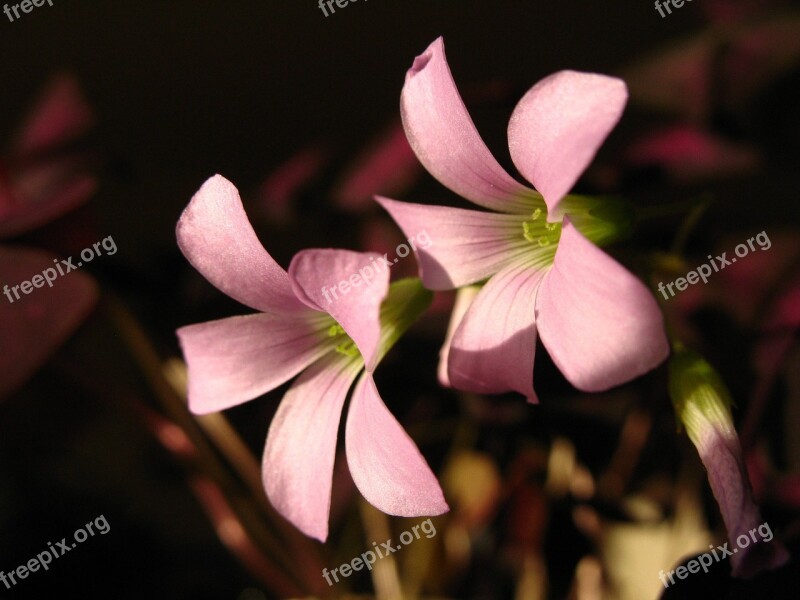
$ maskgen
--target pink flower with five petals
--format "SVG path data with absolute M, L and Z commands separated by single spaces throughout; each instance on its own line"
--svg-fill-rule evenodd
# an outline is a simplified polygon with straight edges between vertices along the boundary
M 345 445 L 349 468 L 356 486 L 370 503 L 386 513 L 403 516 L 437 515 L 449 510 L 438 483 L 416 446 L 379 397 L 372 374 L 381 357 L 413 319 L 408 318 L 421 292 L 429 297 L 415 280 L 389 284 L 388 269 L 376 275 L 369 285 L 354 286 L 348 295 L 332 303 L 323 298 L 326 285 L 347 279 L 377 255 L 330 249 L 304 250 L 293 257 L 287 274 L 262 247 L 246 216 L 237 189 L 222 176 L 214 176 L 205 183 L 187 206 L 176 227 L 179 246 L 192 265 L 223 293 L 260 312 L 184 327 L 177 330 L 189 370 L 189 409 L 199 414 L 226 409 L 264 394 L 300 374 L 283 398 L 269 430 L 263 460 L 263 478 L 267 496 L 280 513 L 306 534 L 323 541 L 327 538 L 333 470 L 339 421 L 348 390 L 360 375 L 351 397 L 346 426 Z
M 534 184 L 538 192 L 517 182 L 497 163 L 481 139 L 456 88 L 439 38 L 416 60 L 407 74 L 401 97 L 401 115 L 410 144 L 426 169 L 446 187 L 491 212 L 413 204 L 377 197 L 408 237 L 426 229 L 434 243 L 416 251 L 424 284 L 431 289 L 452 289 L 488 280 L 461 317 L 442 353 L 447 361 L 446 382 L 460 389 L 482 393 L 519 392 L 535 403 L 532 374 L 537 334 L 558 367 L 571 383 L 583 391 L 601 391 L 635 378 L 660 364 L 669 353 L 661 312 L 647 287 L 589 240 L 605 242 L 613 232 L 613 226 L 604 221 L 602 202 L 567 195 L 621 115 L 627 99 L 626 85 L 621 80 L 603 75 L 564 71 L 551 75 L 533 86 L 515 107 L 508 129 L 510 156 L 521 173 Z

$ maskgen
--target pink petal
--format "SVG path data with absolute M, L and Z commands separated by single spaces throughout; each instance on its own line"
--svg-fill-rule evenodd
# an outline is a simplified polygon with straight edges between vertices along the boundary
M 513 390 L 522 394 L 532 403 L 538 402 L 533 386 L 533 369 L 536 341 L 536 321 L 534 305 L 538 289 L 547 271 L 523 265 L 512 265 L 493 276 L 473 300 L 452 340 L 449 356 L 448 374 L 452 386 L 458 389 L 480 393 L 500 393 Z
M 54 146 L 67 143 L 87 132 L 94 122 L 92 111 L 83 97 L 79 85 L 71 74 L 59 74 L 50 82 L 30 114 L 13 145 L 13 153 L 24 155 L 46 151 Z
M 261 245 L 244 211 L 238 191 L 233 184 L 219 174 L 205 182 L 189 203 L 178 221 L 176 232 L 180 248 L 191 264 L 210 282 L 225 294 L 250 307 L 265 312 L 287 313 L 305 311 L 304 306 L 293 294 L 287 273 L 280 267 Z
M 519 170 L 545 198 L 551 221 L 561 220 L 556 208 L 561 199 L 566 195 L 592 160 L 604 140 L 619 120 L 627 99 L 627 88 L 622 80 L 602 75 L 562 70 L 542 80 L 531 88 L 518 103 L 511 117 L 508 129 L 509 144 L 512 160 Z
M 282 515 L 307 535 L 324 542 L 328 534 L 328 522 L 331 498 L 331 485 L 338 429 L 341 412 L 348 390 L 361 368 L 360 362 L 334 353 L 314 364 L 299 377 L 285 395 L 270 426 L 263 458 L 263 480 L 268 499 Z
M 706 469 L 710 486 L 718 503 L 732 548 L 737 548 L 737 539 L 741 536 L 748 537 L 748 532 L 758 528 L 759 536 L 763 537 L 760 527 L 764 522 L 753 496 L 739 441 L 735 431 L 732 426 L 728 427 L 704 426 L 702 434 L 695 442 L 701 459 Z M 749 539 L 747 544 L 742 544 L 741 551 L 731 556 L 732 572 L 733 577 L 750 578 L 765 569 L 774 569 L 786 563 L 790 558 L 786 549 L 780 541 L 774 539 L 769 542 L 759 540 L 758 544 Z M 767 524 L 768 533 L 772 531 Z M 703 420 L 702 416 L 696 420 Z
M 476 285 L 461 287 L 456 292 L 456 297 L 452 310 L 444 343 L 440 351 L 440 356 L 437 371 L 437 376 L 440 384 L 445 387 L 452 387 L 449 380 L 448 369 L 449 355 L 453 337 L 461 323 L 463 317 L 480 290 L 482 286 Z
M 413 441 L 389 411 L 380 397 L 371 374 L 366 372 L 357 384 L 351 400 L 346 427 L 346 450 L 348 463 L 354 482 L 362 494 L 371 504 L 387 514 L 407 517 L 439 515 L 449 510 L 438 481 Z
M 524 218 L 519 215 L 500 214 L 446 207 L 415 204 L 376 197 L 377 201 L 387 210 L 403 231 L 408 239 L 415 240 L 415 253 L 418 259 L 421 277 L 426 287 L 435 290 L 453 289 L 486 279 L 514 261 L 518 256 L 531 253 L 532 245 L 524 239 L 522 225 Z M 428 244 L 420 244 L 420 240 L 429 240 Z
M 478 133 L 457 90 L 445 56 L 443 39 L 440 37 L 429 46 L 424 53 L 417 57 L 407 74 L 401 97 L 401 115 L 408 140 L 417 157 L 431 174 L 449 189 L 479 205 L 499 211 L 514 211 L 524 206 L 523 198 L 531 196 L 534 192 L 511 178 L 493 157 Z
M 182 327 L 177 332 L 189 370 L 189 406 L 193 413 L 200 414 L 223 410 L 252 399 L 271 390 L 288 380 L 310 364 L 331 350 L 326 329 L 319 319 L 296 317 L 260 313 L 246 316 L 239 316 Z
M 553 267 L 541 286 L 536 304 L 539 331 L 543 342 L 557 366 L 574 386 L 584 391 L 602 391 L 630 380 L 654 368 L 668 356 L 669 348 L 663 325 L 662 315 L 654 298 L 645 285 L 618 263 L 586 239 L 565 219 Z
M 380 306 L 389 289 L 389 270 L 385 265 L 379 272 L 377 265 L 378 254 L 330 249 L 302 250 L 293 258 L 289 268 L 289 272 L 296 295 L 308 305 L 329 313 L 341 326 L 358 347 L 369 371 L 373 369 L 380 335 Z
M 56 277 L 51 288 L 45 284 L 40 288 L 31 288 L 29 295 L 17 288 L 18 300 L 13 288 L 25 281 L 29 281 L 46 270 L 54 267 L 55 256 L 37 250 L 0 248 L 0 283 L 8 287 L 8 294 L 0 295 L 0 359 L 0 397 L 8 395 L 27 381 L 69 337 L 86 317 L 96 302 L 98 294 L 94 280 L 79 271 Z

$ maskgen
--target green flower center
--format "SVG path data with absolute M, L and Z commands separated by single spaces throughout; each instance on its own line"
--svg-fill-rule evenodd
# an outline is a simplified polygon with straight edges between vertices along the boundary
M 343 355 L 350 357 L 354 357 L 358 355 L 359 351 L 355 343 L 345 332 L 343 328 L 338 323 L 330 326 L 328 330 L 328 338 L 335 338 L 340 337 L 341 339 L 340 343 L 335 347 L 335 351 Z
M 548 223 L 544 217 L 545 213 L 542 208 L 536 208 L 531 215 L 531 220 L 522 222 L 523 236 L 527 241 L 535 244 L 539 247 L 544 248 L 558 243 L 561 233 L 561 223 Z

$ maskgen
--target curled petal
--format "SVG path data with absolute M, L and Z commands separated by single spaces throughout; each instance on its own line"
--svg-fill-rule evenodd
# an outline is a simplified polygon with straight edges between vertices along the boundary
M 348 464 L 355 484 L 368 501 L 383 512 L 393 515 L 409 517 L 439 515 L 449 510 L 438 481 L 413 441 L 389 411 L 380 397 L 371 374 L 365 373 L 356 386 L 349 409 L 346 431 L 346 449 Z
M 396 201 L 376 196 L 377 201 L 385 208 L 399 225 L 408 239 L 415 240 L 415 253 L 418 259 L 421 277 L 426 287 L 435 290 L 453 289 L 483 280 L 494 274 L 523 254 L 530 254 L 532 245 L 523 238 L 522 222 L 524 218 L 518 215 L 499 214 L 439 206 L 429 206 Z M 429 244 L 421 244 L 424 235 Z
M 302 312 L 305 306 L 294 296 L 287 274 L 266 251 L 259 241 L 244 211 L 238 191 L 232 183 L 220 175 L 216 175 L 205 182 L 189 203 L 178 221 L 176 232 L 179 246 L 190 263 L 210 282 L 224 293 L 245 305 L 263 312 L 290 313 Z
M 444 185 L 459 195 L 481 206 L 499 211 L 512 212 L 524 207 L 524 199 L 536 193 L 510 177 L 494 158 L 480 137 L 457 89 L 445 57 L 443 40 L 441 36 L 429 46 L 424 53 L 417 57 L 407 74 L 401 97 L 401 115 L 408 140 L 420 161 L 432 175 Z
M 361 368 L 361 362 L 338 354 L 331 354 L 310 367 L 294 383 L 284 397 L 270 426 L 263 458 L 262 472 L 265 489 L 270 502 L 287 519 L 307 535 L 323 542 L 327 539 L 333 469 L 339 421 L 347 392 Z
M 533 404 L 538 401 L 533 388 L 533 369 L 536 341 L 536 320 L 534 306 L 539 287 L 548 270 L 522 265 L 514 265 L 506 268 L 490 279 L 472 302 L 453 338 L 449 352 L 448 373 L 451 385 L 458 389 L 480 393 L 500 393 L 514 390 L 522 394 Z
M 0 249 L 0 281 L 6 286 L 0 299 L 0 364 L 0 397 L 6 396 L 25 383 L 75 330 L 86 317 L 96 302 L 98 293 L 94 280 L 79 271 L 58 278 L 54 265 L 55 257 L 41 251 L 16 248 L 12 249 Z M 50 268 L 55 278 L 51 287 L 43 285 L 42 289 L 31 288 L 26 296 L 18 284 L 35 278 Z
M 291 378 L 331 349 L 324 327 L 312 319 L 260 313 L 246 316 L 239 316 L 187 326 L 177 331 L 189 371 L 189 406 L 193 413 L 200 414 L 223 410 L 252 399 L 273 389 Z
M 514 164 L 544 197 L 548 207 L 550 221 L 556 221 L 562 218 L 556 206 L 573 186 L 591 161 L 607 136 L 619 120 L 627 100 L 627 88 L 622 80 L 602 75 L 562 70 L 542 80 L 531 88 L 518 103 L 511 117 L 508 129 L 509 147 Z
M 389 272 L 387 266 L 379 267 L 379 254 L 330 249 L 313 249 L 299 252 L 291 261 L 289 272 L 295 294 L 307 305 L 329 313 L 340 325 L 357 346 L 369 370 L 374 368 L 380 334 L 380 306 L 389 289 Z
M 667 357 L 669 350 L 661 313 L 654 298 L 645 286 L 622 266 L 586 239 L 565 219 L 553 267 L 540 288 L 536 304 L 540 335 L 554 362 L 573 385 L 584 391 L 601 391 L 630 380 L 654 368 Z

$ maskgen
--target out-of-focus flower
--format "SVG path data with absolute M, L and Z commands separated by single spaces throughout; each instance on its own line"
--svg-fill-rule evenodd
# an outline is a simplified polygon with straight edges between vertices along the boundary
M 692 122 L 710 122 L 710 117 L 721 108 L 730 111 L 740 109 L 781 76 L 797 66 L 800 61 L 800 13 L 795 11 L 758 20 L 746 19 L 732 27 L 708 30 L 663 50 L 652 57 L 641 60 L 622 71 L 622 76 L 630 87 L 632 101 L 668 113 L 681 116 Z
M 356 158 L 337 184 L 334 196 L 336 203 L 342 208 L 353 211 L 359 210 L 369 206 L 374 206 L 371 201 L 374 194 L 400 194 L 413 184 L 422 171 L 414 153 L 410 147 L 400 122 L 392 125 L 375 140 Z
M 659 166 L 678 182 L 690 182 L 715 176 L 742 175 L 752 171 L 759 164 L 760 156 L 756 151 L 748 146 L 729 141 L 713 134 L 694 127 L 679 125 L 668 129 L 653 133 L 633 143 L 626 152 L 626 162 L 635 167 Z
M 10 247 L 0 247 L 0 285 L 8 286 L 9 294 L 0 295 L 0 399 L 14 391 L 27 381 L 66 340 L 90 312 L 97 299 L 97 288 L 92 279 L 79 271 L 56 279 L 51 288 L 31 289 L 33 293 L 16 298 L 12 288 L 52 267 L 57 260 L 53 255 L 39 250 Z
M 294 202 L 300 189 L 318 175 L 328 159 L 328 153 L 318 144 L 303 148 L 282 164 L 263 181 L 259 187 L 255 207 L 258 212 L 279 223 L 284 223 L 292 220 L 295 215 L 295 209 Z
M 207 181 L 188 204 L 177 225 L 178 245 L 192 265 L 221 291 L 260 313 L 183 327 L 177 331 L 189 369 L 189 402 L 192 412 L 205 413 L 225 409 L 264 394 L 302 372 L 284 397 L 269 430 L 263 461 L 264 486 L 272 504 L 305 534 L 323 541 L 327 538 L 333 466 L 340 416 L 348 391 L 359 374 L 348 412 L 345 443 L 348 463 L 355 484 L 369 502 L 386 513 L 404 516 L 437 515 L 449 510 L 437 481 L 416 446 L 385 406 L 377 391 L 372 374 L 380 359 L 430 302 L 430 296 L 416 280 L 404 280 L 389 286 L 388 268 L 374 274 L 374 279 L 353 285 L 347 296 L 331 300 L 328 287 L 362 272 L 378 255 L 331 249 L 301 251 L 293 258 L 287 274 L 260 244 L 248 220 L 235 186 L 219 175 Z
M 78 153 L 72 151 L 69 146 L 88 131 L 94 121 L 93 114 L 83 98 L 76 81 L 70 75 L 59 75 L 50 83 L 12 143 L 6 156 L 0 159 L 0 237 L 12 237 L 51 221 L 83 204 L 90 197 L 96 186 L 95 178 L 89 174 L 86 160 Z
M 492 156 L 481 139 L 457 91 L 445 57 L 441 37 L 416 59 L 407 75 L 401 98 L 401 112 L 406 133 L 418 158 L 433 176 L 454 192 L 495 213 L 436 206 L 418 205 L 378 198 L 409 238 L 426 229 L 433 242 L 428 248 L 416 248 L 423 282 L 431 289 L 452 289 L 489 279 L 465 313 L 452 338 L 448 361 L 448 378 L 454 387 L 485 394 L 516 390 L 535 402 L 532 375 L 537 330 L 555 363 L 574 386 L 586 391 L 604 390 L 640 375 L 663 361 L 669 350 L 659 309 L 647 287 L 590 241 L 605 243 L 619 235 L 629 221 L 617 203 L 567 195 L 621 115 L 627 96 L 624 81 L 600 75 L 563 71 L 546 78 L 529 90 L 514 110 L 509 127 L 509 145 L 514 163 L 542 194 L 513 180 Z
M 96 180 L 86 172 L 84 160 L 65 148 L 89 129 L 95 119 L 83 98 L 76 81 L 70 75 L 59 75 L 50 83 L 13 140 L 7 156 L 0 158 L 0 238 L 16 236 L 55 219 L 85 202 L 94 190 Z M 0 397 L 4 397 L 17 389 L 39 369 L 53 352 L 71 335 L 96 303 L 98 292 L 92 279 L 79 272 L 60 277 L 47 289 L 31 289 L 32 293 L 19 296 L 19 285 L 50 269 L 58 259 L 49 253 L 26 248 L 0 247 L 0 283 L 10 292 L 0 297 Z
M 740 535 L 748 538 L 748 532 L 761 526 L 763 522 L 758 506 L 754 500 L 738 437 L 734 426 L 730 408 L 732 401 L 725 384 L 713 368 L 697 353 L 679 347 L 670 361 L 670 393 L 678 418 L 695 447 L 707 471 L 709 482 L 720 509 L 730 540 L 737 540 Z M 771 569 L 783 565 L 789 558 L 788 552 L 778 539 L 753 545 L 739 544 L 741 552 L 730 555 L 734 576 L 749 578 L 764 569 Z

